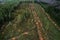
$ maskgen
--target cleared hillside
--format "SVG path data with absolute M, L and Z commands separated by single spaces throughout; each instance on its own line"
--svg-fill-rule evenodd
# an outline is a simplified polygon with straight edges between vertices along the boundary
M 4 30 L 0 33 L 0 37 L 1 35 L 0 40 L 60 40 L 59 36 L 60 38 L 60 32 L 58 26 L 54 23 L 52 23 L 54 22 L 50 20 L 52 19 L 48 18 L 50 17 L 45 14 L 47 14 L 44 10 L 39 4 L 35 3 L 24 3 L 20 4 L 20 6 L 15 10 L 16 11 L 11 14 L 15 14 L 12 16 L 16 18 L 13 19 L 15 20 L 9 21 L 9 23 L 4 26 L 3 26 L 1 30 L 3 29 Z M 3 27 L 4 27 L 5 28 L 3 28 Z

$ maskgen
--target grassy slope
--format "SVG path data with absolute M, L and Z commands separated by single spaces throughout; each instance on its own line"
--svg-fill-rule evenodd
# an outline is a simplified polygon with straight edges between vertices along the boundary
M 4 31 L 3 29 L 2 36 L 0 33 L 1 37 L 0 39 L 2 40 L 6 40 L 10 39 L 11 40 L 16 38 L 18 40 L 38 40 L 39 39 L 38 36 L 36 27 L 34 23 L 32 14 L 33 13 L 29 12 L 28 8 L 28 4 L 24 5 L 25 4 L 21 5 L 20 6 L 16 11 L 14 14 L 15 14 L 15 19 L 13 21 L 9 22 L 10 23 L 6 25 Z M 45 12 L 42 12 L 41 8 L 38 4 L 34 4 L 35 8 L 35 9 L 37 13 L 40 18 L 40 19 L 43 24 L 43 30 L 45 34 L 47 33 L 46 37 L 47 36 L 48 39 L 49 37 L 49 40 L 60 40 L 59 35 L 60 37 L 60 33 L 59 30 L 55 27 L 54 23 L 53 25 L 52 23 L 47 17 L 44 13 Z
M 60 9 L 55 8 L 55 6 L 52 6 L 48 4 L 44 3 L 40 3 L 41 5 L 45 10 L 51 17 L 60 27 L 60 16 L 59 18 L 60 14 Z
M 47 31 L 48 34 L 48 37 L 50 37 L 50 40 L 60 40 L 59 36 L 60 36 L 60 31 L 56 27 L 54 24 L 52 24 L 52 22 L 47 18 L 47 16 L 45 15 L 45 12 L 41 10 L 41 7 L 39 5 L 37 7 L 35 6 L 36 7 L 36 11 L 37 11 L 38 15 L 40 17 L 40 19 L 43 22 L 43 27 L 44 27 L 44 29 Z M 37 5 L 37 4 L 36 4 Z M 39 9 L 39 10 L 38 10 Z M 40 11 L 41 10 L 41 11 Z
M 12 38 L 15 38 L 18 40 L 38 40 L 38 36 L 37 32 L 36 27 L 33 21 L 31 12 L 30 12 L 26 9 L 27 7 L 27 5 L 24 6 L 22 5 L 21 9 L 17 10 L 16 11 L 14 14 L 16 14 L 16 18 L 5 27 L 7 28 L 3 29 L 6 31 L 3 31 L 4 33 L 3 37 L 2 35 L 3 39 L 4 40 L 8 40 L 8 39 L 12 40 Z M 15 37 L 19 37 L 17 38 Z M 26 8 L 25 9 L 25 7 L 26 7 Z M 19 12 L 17 12 L 17 11 L 18 11 Z M 18 15 L 17 16 L 17 14 L 18 14 Z M 36 34 L 37 34 L 37 35 L 36 36 Z M 2 39 L 1 38 L 1 40 L 2 40 Z

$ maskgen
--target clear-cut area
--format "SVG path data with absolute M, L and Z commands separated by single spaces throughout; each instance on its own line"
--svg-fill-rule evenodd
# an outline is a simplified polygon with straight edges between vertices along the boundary
M 5 19 L 3 20 L 4 22 L 2 24 L 0 23 L 1 29 L 0 29 L 0 40 L 60 40 L 60 28 L 59 25 L 57 25 L 57 23 L 50 17 L 50 15 L 44 10 L 44 8 L 39 4 L 34 2 L 34 0 L 33 1 L 22 1 L 16 4 L 14 3 L 13 5 L 11 5 L 12 6 L 9 10 L 8 8 L 5 9 L 9 11 L 5 11 L 5 10 L 1 11 L 1 14 L 0 15 L 2 15 L 2 13 L 4 13 L 5 16 L 4 17 L 5 17 Z M 1 9 L 0 10 L 2 10 L 2 7 L 0 5 Z M 13 5 L 16 7 L 13 7 Z M 9 15 L 6 15 L 6 13 Z M 2 19 L 1 16 L 0 19 Z M 7 5 L 5 7 L 8 6 Z M 11 11 L 11 9 L 13 10 Z M 8 17 L 6 18 L 6 17 Z M 14 4 L 15 4 L 15 5 Z M 17 4 L 18 4 L 18 5 Z M 3 6 L 3 5 L 2 5 Z M 10 7 L 10 6 L 9 6 Z M 4 11 L 4 12 L 3 12 Z M 7 12 L 8 12 L 8 13 Z M 2 22 L 2 21 L 1 22 Z

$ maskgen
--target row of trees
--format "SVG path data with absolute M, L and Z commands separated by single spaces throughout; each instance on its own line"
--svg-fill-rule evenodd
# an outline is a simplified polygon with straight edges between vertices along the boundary
M 16 9 L 18 4 L 19 4 L 19 1 L 18 0 L 16 1 L 11 1 L 10 3 L 10 1 L 3 3 L 5 4 L 0 4 L 0 27 L 6 22 L 8 22 L 12 20 L 13 19 L 13 15 L 12 12 Z

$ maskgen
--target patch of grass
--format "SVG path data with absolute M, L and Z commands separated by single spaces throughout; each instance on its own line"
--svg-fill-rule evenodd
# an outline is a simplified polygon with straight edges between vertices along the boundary
M 39 38 L 36 25 L 35 24 L 33 18 L 33 16 L 32 11 L 31 13 L 28 9 L 29 7 L 29 3 L 24 3 L 20 4 L 20 5 L 17 10 L 13 11 L 15 12 L 11 14 L 15 14 L 13 16 L 15 17 L 14 20 L 10 21 L 5 27 L 4 29 L 0 34 L 0 40 L 10 40 L 8 39 L 13 40 L 13 39 L 20 40 L 39 40 Z M 60 37 L 59 39 L 60 35 L 60 31 L 56 28 L 57 27 L 53 24 L 52 23 L 47 17 L 45 14 L 45 12 L 41 12 L 44 10 L 40 10 L 43 8 L 38 4 L 34 3 L 34 5 L 35 9 L 34 9 L 38 15 L 38 16 L 40 19 L 42 23 L 43 24 L 42 29 L 45 34 L 44 33 L 44 37 L 48 38 L 48 40 L 60 40 Z M 33 3 L 32 2 L 32 4 L 33 4 Z
M 49 40 L 60 40 L 59 35 L 60 37 L 60 32 L 53 23 L 49 20 L 45 14 L 45 12 L 40 12 L 44 10 L 41 10 L 41 6 L 37 4 L 35 4 L 35 9 L 38 14 L 38 16 L 39 16 L 41 21 L 42 21 L 43 26 L 43 30 L 46 34 L 47 33 L 47 38 L 49 38 Z M 37 5 L 37 6 L 36 7 L 36 5 Z M 46 31 L 47 31 L 48 32 L 46 32 Z
M 40 3 L 41 5 L 45 10 L 51 17 L 60 27 L 60 20 L 59 22 L 60 18 L 60 9 L 58 9 L 54 6 L 52 6 L 48 4 Z
M 15 16 L 15 18 L 12 22 L 8 22 L 10 23 L 6 26 L 5 27 L 4 31 L 3 29 L 4 34 L 1 36 L 1 40 L 10 40 L 8 39 L 12 40 L 12 39 L 14 36 L 17 40 L 39 40 L 38 33 L 37 34 L 37 29 L 32 19 L 33 19 L 32 13 L 30 11 L 29 13 L 28 6 L 27 4 L 21 4 L 21 9 L 20 9 L 16 11 L 15 10 L 15 14 L 18 16 Z M 25 7 L 26 6 L 28 7 Z M 18 11 L 18 12 L 17 13 L 17 11 Z M 18 14 L 19 15 L 17 15 L 17 14 Z M 17 37 L 18 38 L 16 38 L 16 37 Z

